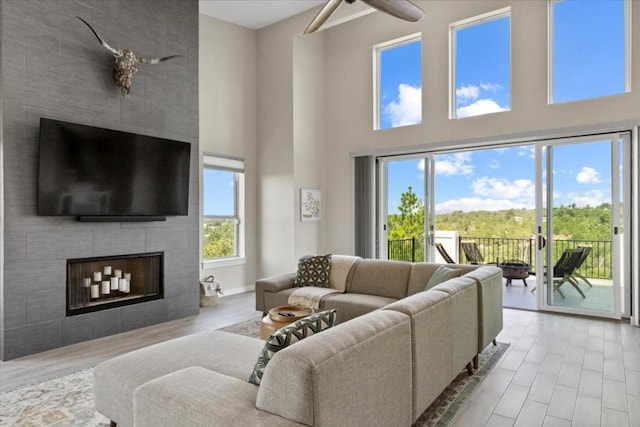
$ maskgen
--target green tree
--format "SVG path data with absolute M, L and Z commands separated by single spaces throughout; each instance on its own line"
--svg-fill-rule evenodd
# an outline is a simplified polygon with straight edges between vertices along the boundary
M 208 222 L 204 224 L 203 236 L 203 254 L 204 258 L 218 258 L 229 257 L 235 255 L 235 226 L 233 221 L 227 220 Z

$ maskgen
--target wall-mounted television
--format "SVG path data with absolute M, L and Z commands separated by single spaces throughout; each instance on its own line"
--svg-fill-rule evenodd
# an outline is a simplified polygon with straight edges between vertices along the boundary
M 38 214 L 42 216 L 75 216 L 82 221 L 111 221 L 164 220 L 166 216 L 188 215 L 190 153 L 191 143 L 41 118 L 39 143 Z

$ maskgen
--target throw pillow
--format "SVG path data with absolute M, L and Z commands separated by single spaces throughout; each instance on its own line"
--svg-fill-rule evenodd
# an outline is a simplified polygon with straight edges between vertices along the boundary
M 332 309 L 316 313 L 299 320 L 274 332 L 268 337 L 261 353 L 247 381 L 251 383 L 259 386 L 266 367 L 269 361 L 275 353 L 303 339 L 318 333 L 333 326 L 336 316 L 336 310 Z
M 305 256 L 299 259 L 297 273 L 294 282 L 294 286 L 300 287 L 303 286 L 308 286 L 329 287 L 329 278 L 331 266 L 331 254 L 326 255 L 312 256 Z
M 448 280 L 462 275 L 462 269 L 456 269 L 452 268 L 442 265 L 440 265 L 433 274 L 426 285 L 425 290 L 431 289 L 433 287 Z

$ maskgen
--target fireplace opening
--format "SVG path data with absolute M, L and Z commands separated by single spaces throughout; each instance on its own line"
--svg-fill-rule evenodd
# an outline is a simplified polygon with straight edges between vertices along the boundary
M 70 316 L 163 298 L 163 272 L 164 252 L 149 253 L 76 259 L 67 259 L 67 316 Z

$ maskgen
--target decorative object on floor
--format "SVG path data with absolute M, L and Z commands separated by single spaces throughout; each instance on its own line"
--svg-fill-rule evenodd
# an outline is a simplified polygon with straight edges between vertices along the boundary
M 401 19 L 411 22 L 416 22 L 421 20 L 424 16 L 424 12 L 417 6 L 408 0 L 362 0 L 363 2 L 376 9 Z M 326 4 L 314 18 L 305 31 L 304 34 L 312 33 L 318 30 L 330 17 L 338 8 L 342 4 L 342 0 L 328 0 Z M 357 0 L 344 0 L 347 4 L 353 4 Z
M 301 221 L 320 221 L 321 217 L 321 193 L 319 189 L 300 188 L 300 209 Z
M 93 396 L 93 369 L 86 369 L 65 376 L 45 381 L 41 383 L 24 387 L 1 394 L 2 416 L 0 420 L 0 426 L 65 426 L 104 427 L 109 426 L 109 420 L 95 411 Z
M 223 295 L 219 281 L 216 281 L 213 275 L 210 275 L 200 281 L 200 307 L 211 306 L 217 304 L 218 300 L 218 295 Z
M 93 369 L 87 369 L 61 377 L 3 393 L 0 398 L 2 410 L 0 426 L 27 425 L 56 425 L 94 427 L 109 427 L 109 420 L 95 412 L 93 396 Z M 480 354 L 479 368 L 472 377 L 462 372 L 433 403 L 413 425 L 413 427 L 441 427 L 449 425 L 460 408 L 490 371 L 510 345 L 499 342 L 497 346 L 490 345 Z M 253 319 L 223 328 L 221 330 L 246 336 L 259 337 L 260 319 Z
M 137 55 L 129 49 L 120 49 L 116 50 L 106 43 L 102 38 L 91 26 L 87 21 L 77 16 L 77 18 L 87 25 L 97 38 L 103 47 L 104 47 L 114 55 L 116 64 L 114 77 L 117 85 L 120 86 L 122 95 L 127 96 L 130 92 L 133 74 L 138 70 L 136 66 L 138 62 L 145 64 L 156 64 L 174 58 L 183 56 L 181 55 L 175 55 L 159 58 L 145 58 Z
M 529 277 L 529 271 L 530 267 L 529 264 L 523 261 L 515 260 L 510 260 L 498 264 L 498 267 L 502 269 L 503 273 L 502 272 L 503 278 L 507 279 L 506 282 L 506 286 L 510 286 L 513 279 L 520 279 L 523 281 L 525 288 L 527 285 L 526 279 Z

